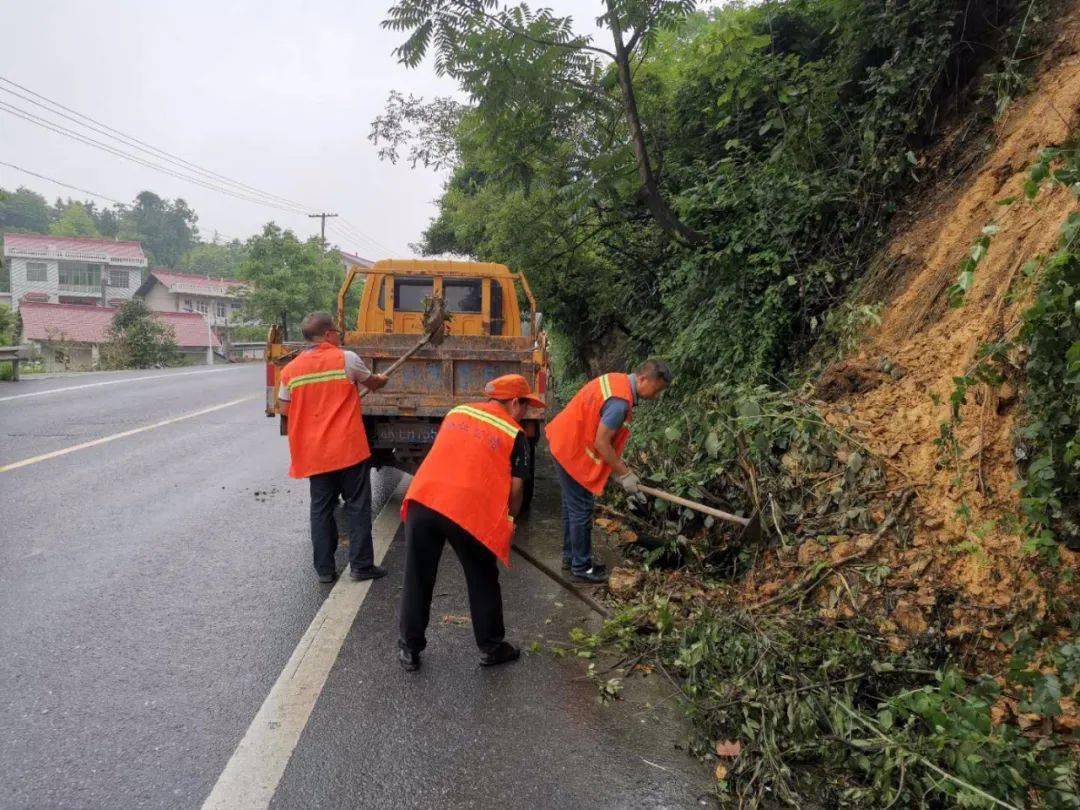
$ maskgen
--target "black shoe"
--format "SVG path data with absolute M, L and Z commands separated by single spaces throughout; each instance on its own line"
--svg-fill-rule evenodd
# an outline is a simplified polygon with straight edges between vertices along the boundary
M 418 652 L 407 650 L 399 647 L 398 652 L 398 660 L 403 670 L 410 672 L 418 670 L 420 666 L 420 656 Z
M 509 643 L 504 641 L 492 650 L 481 655 L 480 664 L 485 667 L 495 666 L 514 661 L 520 657 L 520 649 Z
M 609 576 L 606 566 L 599 564 L 595 564 L 581 573 L 573 572 L 570 577 L 575 581 L 591 584 L 601 584 L 607 581 Z
M 563 559 L 561 567 L 562 571 L 567 572 L 571 571 L 571 561 L 567 559 Z
M 377 565 L 373 565 L 365 568 L 352 568 L 350 572 L 350 578 L 354 581 L 361 581 L 372 580 L 384 577 L 387 573 L 386 569 Z
M 337 578 L 336 572 L 332 572 L 328 573 L 322 573 L 318 574 L 318 579 L 319 583 L 323 584 L 327 584 L 335 582 Z

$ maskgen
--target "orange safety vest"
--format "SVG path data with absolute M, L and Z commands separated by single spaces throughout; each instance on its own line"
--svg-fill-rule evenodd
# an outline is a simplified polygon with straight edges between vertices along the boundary
M 344 350 L 330 343 L 318 343 L 313 349 L 303 351 L 283 369 L 280 380 L 289 389 L 288 435 L 291 459 L 289 475 L 296 479 L 350 467 L 368 458 L 371 454 L 361 416 L 360 398 L 355 384 L 346 377 Z
M 556 460 L 573 479 L 595 495 L 602 492 L 612 469 L 595 450 L 595 440 L 600 421 L 600 412 L 605 401 L 612 397 L 624 399 L 630 407 L 624 424 L 616 434 L 613 442 L 616 452 L 621 454 L 630 434 L 627 424 L 631 421 L 633 406 L 633 392 L 628 375 L 621 373 L 610 373 L 591 380 L 574 396 L 564 409 L 548 423 L 545 430 L 551 453 Z
M 444 418 L 431 448 L 415 474 L 403 501 L 401 515 L 404 522 L 410 501 L 421 503 L 456 523 L 494 553 L 504 565 L 509 566 L 510 541 L 514 530 L 513 518 L 508 514 L 511 485 L 511 458 L 514 444 L 521 427 L 498 403 L 485 402 L 454 407 Z

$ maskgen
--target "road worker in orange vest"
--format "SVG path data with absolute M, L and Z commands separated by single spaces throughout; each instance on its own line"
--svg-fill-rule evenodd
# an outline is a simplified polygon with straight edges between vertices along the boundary
M 530 407 L 546 406 L 521 375 L 508 374 L 488 382 L 484 391 L 488 401 L 455 407 L 445 416 L 431 449 L 417 471 L 401 505 L 406 543 L 406 563 L 400 617 L 399 662 L 407 672 L 419 668 L 440 557 L 445 543 L 449 542 L 464 569 L 475 641 L 481 651 L 481 666 L 494 666 L 518 659 L 520 650 L 505 640 L 498 562 L 508 565 L 513 522 L 522 504 L 524 480 L 530 473 L 530 445 L 519 421 Z
M 386 570 L 374 564 L 371 528 L 371 454 L 362 420 L 358 384 L 374 391 L 386 385 L 387 376 L 372 373 L 355 353 L 340 349 L 341 334 L 327 312 L 314 312 L 305 317 L 300 327 L 308 346 L 282 370 L 279 394 L 280 412 L 288 416 L 288 436 L 291 460 L 290 477 L 310 479 L 310 512 L 314 567 L 320 583 L 331 583 L 338 577 L 334 558 L 339 538 L 333 512 L 341 497 L 349 545 L 350 578 L 359 581 L 384 577 Z
M 595 496 L 602 492 L 610 475 L 630 494 L 638 493 L 639 479 L 620 458 L 630 434 L 628 426 L 638 401 L 656 399 L 671 382 L 671 373 L 667 364 L 659 360 L 647 360 L 633 374 L 609 373 L 589 381 L 547 426 L 545 431 L 561 488 L 563 536 L 563 568 L 574 580 L 587 583 L 602 583 L 609 577 L 605 566 L 593 559 L 591 535 Z

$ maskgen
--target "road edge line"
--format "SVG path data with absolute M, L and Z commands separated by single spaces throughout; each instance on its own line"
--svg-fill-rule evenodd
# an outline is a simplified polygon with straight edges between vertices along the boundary
M 0 466 L 0 473 L 4 473 L 81 450 L 87 449 L 154 429 L 183 421 L 256 399 L 262 395 L 252 395 L 198 410 L 163 420 L 60 449 Z
M 261 810 L 269 806 L 356 617 L 372 586 L 372 581 L 357 583 L 343 575 L 321 605 L 202 805 L 202 810 Z M 377 516 L 372 528 L 376 565 L 384 559 L 398 528 L 400 506 L 409 477 L 404 477 Z
M 83 389 L 150 380 L 185 377 L 193 375 L 220 372 L 244 366 L 238 365 L 220 368 L 167 374 L 147 375 L 95 382 L 25 393 L 4 396 L 0 397 L 0 402 L 37 397 Z M 24 382 L 30 382 L 24 378 Z

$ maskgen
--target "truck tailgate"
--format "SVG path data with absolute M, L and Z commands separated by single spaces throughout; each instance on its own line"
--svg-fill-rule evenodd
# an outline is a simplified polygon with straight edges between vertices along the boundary
M 440 417 L 455 405 L 482 399 L 485 384 L 496 377 L 511 373 L 521 374 L 535 387 L 539 358 L 534 356 L 534 339 L 530 337 L 455 336 L 447 337 L 441 346 L 424 348 L 395 372 L 382 390 L 365 396 L 363 409 L 366 415 Z M 417 335 L 362 333 L 357 342 L 343 347 L 355 352 L 376 372 L 381 372 L 416 343 Z

